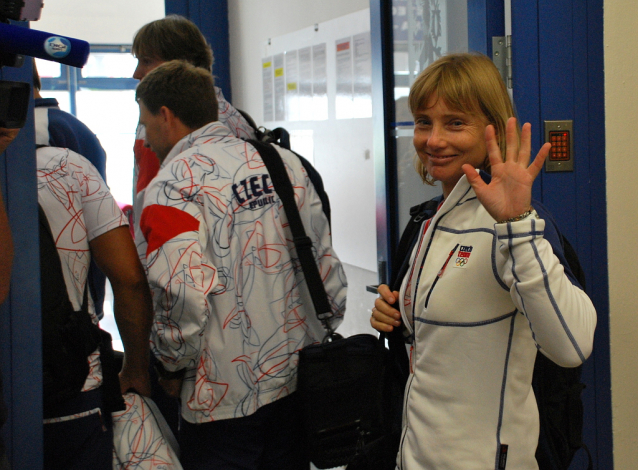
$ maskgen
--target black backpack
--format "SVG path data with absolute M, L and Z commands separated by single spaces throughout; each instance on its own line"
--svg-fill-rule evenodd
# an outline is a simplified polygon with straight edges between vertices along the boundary
M 62 403 L 79 395 L 89 372 L 88 356 L 100 345 L 100 335 L 97 325 L 93 324 L 88 309 L 88 288 L 84 290 L 82 307 L 79 311 L 75 311 L 70 301 L 63 275 L 62 267 L 50 226 L 42 208 L 38 205 L 39 212 L 41 301 L 43 369 L 43 394 L 45 410 L 51 406 Z
M 43 401 L 45 418 L 54 411 L 56 406 L 79 396 L 89 373 L 88 357 L 100 346 L 100 360 L 102 365 L 103 385 L 103 404 L 106 411 L 105 418 L 108 424 L 111 412 L 124 409 L 124 402 L 120 390 L 117 366 L 112 348 L 110 334 L 94 324 L 88 311 L 88 279 L 84 292 L 81 310 L 75 311 L 69 297 L 63 275 L 61 262 L 47 218 L 41 206 L 38 204 L 39 216 L 41 300 L 42 330 L 43 378 Z
M 254 131 L 256 136 L 256 140 L 263 143 L 268 144 L 274 143 L 283 148 L 291 150 L 290 143 L 290 134 L 285 128 L 279 127 L 272 130 L 263 127 L 258 127 L 255 122 L 249 114 L 243 110 L 237 109 L 237 110 L 251 127 Z
M 582 365 L 574 368 L 564 368 L 557 365 L 541 353 L 537 353 L 534 369 L 532 383 L 539 411 L 540 425 L 539 442 L 536 453 L 536 457 L 540 470 L 559 470 L 568 469 L 576 452 L 582 447 L 588 455 L 588 470 L 593 468 L 592 458 L 589 450 L 582 440 L 583 416 L 583 407 L 581 395 L 585 386 L 581 381 Z M 574 276 L 584 290 L 586 285 L 585 275 L 579 261 L 575 250 L 566 238 L 560 234 L 566 260 Z
M 319 173 L 307 159 L 291 149 L 290 144 L 290 134 L 286 129 L 281 127 L 271 130 L 264 127 L 258 127 L 252 118 L 247 112 L 237 109 L 237 110 L 252 128 L 257 138 L 248 140 L 255 148 L 259 149 L 259 143 L 264 144 L 275 144 L 294 153 L 300 160 L 308 176 L 316 190 L 322 203 L 323 210 L 329 222 L 331 221 L 331 212 L 329 199 L 324 187 L 322 179 Z
M 539 470 L 567 470 L 576 452 L 582 447 L 586 452 L 589 460 L 588 470 L 592 470 L 593 466 L 591 454 L 582 440 L 583 417 L 582 390 L 586 387 L 581 381 L 582 366 L 571 368 L 560 367 L 547 358 L 542 353 L 538 353 L 535 362 L 532 384 L 538 405 L 540 424 L 539 442 L 536 453 Z M 431 218 L 436 212 L 441 196 L 410 208 L 411 218 L 403 232 L 394 260 L 391 284 L 393 290 L 398 290 L 409 266 L 409 256 L 417 240 L 423 220 Z M 394 360 L 394 367 L 403 380 L 407 380 L 409 363 L 402 334 L 396 328 L 388 337 L 389 348 Z M 564 236 L 560 234 L 566 260 L 577 281 L 585 290 L 585 276 L 575 250 Z

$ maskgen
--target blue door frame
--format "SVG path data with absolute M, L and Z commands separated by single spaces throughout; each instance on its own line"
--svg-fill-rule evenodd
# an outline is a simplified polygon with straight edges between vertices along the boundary
M 613 469 L 613 447 L 612 438 L 608 285 L 606 211 L 604 83 L 603 64 L 603 0 L 512 0 L 513 62 L 514 97 L 520 120 L 532 122 L 534 146 L 537 150 L 543 141 L 543 120 L 574 120 L 574 172 L 542 173 L 535 187 L 534 197 L 542 201 L 558 221 L 562 231 L 576 248 L 587 279 L 587 291 L 597 309 L 598 319 L 593 354 L 583 367 L 583 382 L 588 385 L 583 394 L 585 411 L 584 440 L 591 451 L 597 469 Z M 584 468 L 585 455 L 581 452 L 576 458 L 571 468 Z
M 9 410 L 8 420 L 2 429 L 8 455 L 15 469 L 42 469 L 42 409 L 40 304 L 39 299 L 39 266 L 35 145 L 35 133 L 33 117 L 33 99 L 30 98 L 28 120 L 16 139 L 0 158 L 0 176 L 14 243 L 14 257 L 9 298 L 0 308 L 0 348 L 5 401 Z M 31 61 L 27 60 L 21 69 L 3 67 L 0 73 L 0 79 L 32 83 L 32 70 Z

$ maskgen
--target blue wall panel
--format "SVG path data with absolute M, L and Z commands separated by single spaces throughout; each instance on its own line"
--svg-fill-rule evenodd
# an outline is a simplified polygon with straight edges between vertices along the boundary
M 533 151 L 537 151 L 543 141 L 543 120 L 574 120 L 574 172 L 542 173 L 534 191 L 534 197 L 541 200 L 552 212 L 562 230 L 576 248 L 587 277 L 587 290 L 597 309 L 598 321 L 593 354 L 583 368 L 583 381 L 588 385 L 583 394 L 585 413 L 584 440 L 592 452 L 597 468 L 613 468 L 612 448 L 609 349 L 609 321 L 607 268 L 606 248 L 605 186 L 604 101 L 602 13 L 602 0 L 513 0 L 512 5 L 514 72 L 514 94 L 519 117 L 533 124 Z M 586 456 L 580 452 L 570 468 L 585 468 Z
M 227 0 L 165 0 L 165 14 L 177 14 L 187 17 L 197 25 L 213 48 L 214 59 L 213 72 L 217 84 L 222 90 L 226 99 L 232 103 L 230 75 L 229 28 L 228 17 L 228 7 Z
M 512 2 L 512 30 L 516 32 L 512 47 L 514 59 L 513 76 L 513 91 L 515 111 L 521 123 L 530 122 L 532 126 L 532 150 L 534 154 L 541 146 L 543 141 L 539 98 L 540 92 L 540 72 L 538 24 L 538 13 L 536 8 Z M 536 179 L 532 196 L 539 201 L 542 197 L 543 174 Z
M 504 16 L 504 0 L 476 0 L 467 2 L 468 30 L 468 45 L 470 51 L 480 52 L 491 57 L 492 53 L 492 37 L 497 36 L 504 36 L 505 23 Z

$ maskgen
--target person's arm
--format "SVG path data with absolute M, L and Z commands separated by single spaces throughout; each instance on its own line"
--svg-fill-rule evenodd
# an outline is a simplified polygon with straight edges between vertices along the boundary
M 534 180 L 540 172 L 550 147 L 548 143 L 544 144 L 534 160 L 530 164 L 531 146 L 531 126 L 527 123 L 523 127 L 519 146 L 515 128 L 515 118 L 510 118 L 507 125 L 507 146 L 505 160 L 501 159 L 501 152 L 497 145 L 493 126 L 488 126 L 486 130 L 486 143 L 491 165 L 492 179 L 489 184 L 484 183 L 476 171 L 469 165 L 464 165 L 463 169 L 481 204 L 496 221 L 495 228 L 500 244 L 499 250 L 505 261 L 499 268 L 499 273 L 510 290 L 512 299 L 518 310 L 526 314 L 536 342 L 546 356 L 561 366 L 579 366 L 590 354 L 593 347 L 593 337 L 596 324 L 596 311 L 589 297 L 568 278 L 550 243 L 545 237 L 546 221 L 535 217 L 531 204 L 531 191 Z
M 187 368 L 195 368 L 201 349 L 201 335 L 209 319 L 210 311 L 206 297 L 211 289 L 217 287 L 218 279 L 216 267 L 202 261 L 203 248 L 199 242 L 206 237 L 199 232 L 206 229 L 200 223 L 201 215 L 198 203 L 181 194 L 181 186 L 194 183 L 180 179 L 156 179 L 147 190 L 145 206 L 140 221 L 140 227 L 147 243 L 146 262 L 149 283 L 153 295 L 155 322 L 152 334 L 152 350 L 166 372 L 175 373 Z M 164 203 L 176 204 L 170 207 L 153 201 L 160 202 L 159 195 Z M 178 168 L 175 173 L 180 173 Z
M 546 356 L 559 365 L 566 367 L 573 367 L 582 364 L 591 353 L 593 346 L 593 338 L 597 320 L 595 308 L 586 293 L 567 276 L 551 242 L 552 236 L 552 226 L 547 220 L 532 216 L 523 220 L 510 223 L 496 224 L 496 233 L 500 243 L 499 250 L 506 261 L 499 270 L 503 280 L 510 289 L 511 296 L 518 310 L 524 313 L 529 322 L 535 341 Z
M 0 303 L 4 302 L 9 293 L 10 283 L 10 276 L 13 258 L 13 245 L 9 223 L 4 204 L 2 194 L 2 190 L 0 187 Z M 3 153 L 17 135 L 20 129 L 8 129 L 0 127 L 0 153 Z
M 122 393 L 132 387 L 142 395 L 150 396 L 151 390 L 150 386 L 149 367 L 150 353 L 149 340 L 153 316 L 151 296 L 145 275 L 127 226 L 120 226 L 101 235 L 89 242 L 91 253 L 99 268 L 105 273 L 111 284 L 114 296 L 114 314 L 125 351 L 124 362 L 120 375 Z

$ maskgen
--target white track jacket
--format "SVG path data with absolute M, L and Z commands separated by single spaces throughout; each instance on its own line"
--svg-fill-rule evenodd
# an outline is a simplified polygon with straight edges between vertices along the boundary
M 431 221 L 412 253 L 411 265 L 401 290 L 403 321 L 413 335 L 410 375 L 406 389 L 404 409 L 404 428 L 397 464 L 400 470 L 505 470 L 537 470 L 535 455 L 539 432 L 539 417 L 531 382 L 537 348 L 560 366 L 579 366 L 591 353 L 597 314 L 588 296 L 570 281 L 548 240 L 558 240 L 557 230 L 548 214 L 546 220 L 532 216 L 514 223 L 496 224 L 477 199 L 464 175 Z M 544 209 L 539 206 L 538 211 L 543 217 Z
M 304 346 L 323 339 L 325 332 L 316 317 L 297 257 L 281 201 L 273 189 L 270 176 L 260 156 L 250 144 L 236 137 L 219 121 L 196 130 L 177 143 L 146 190 L 140 227 L 145 239 L 138 246 L 140 257 L 145 259 L 155 307 L 155 320 L 151 339 L 153 351 L 168 370 L 187 369 L 181 396 L 183 417 L 190 422 L 199 423 L 250 415 L 260 407 L 296 391 L 298 352 Z M 334 328 L 341 322 L 345 310 L 346 282 L 344 271 L 332 247 L 329 223 L 322 210 L 322 204 L 300 161 L 293 153 L 276 147 L 283 159 L 291 179 L 303 224 L 312 241 L 317 263 L 334 313 Z

